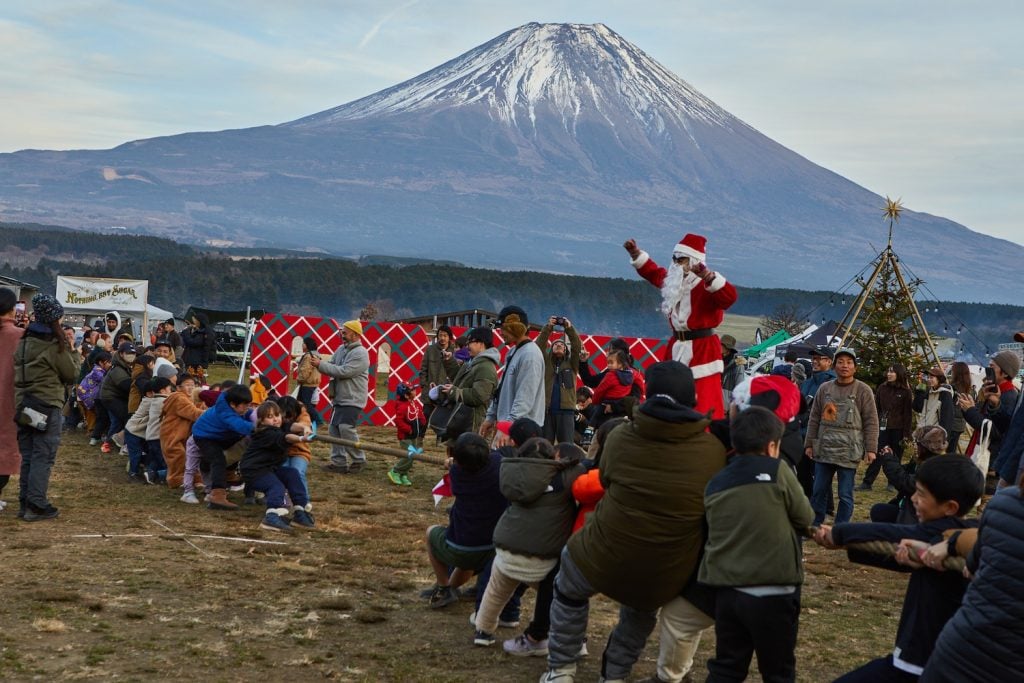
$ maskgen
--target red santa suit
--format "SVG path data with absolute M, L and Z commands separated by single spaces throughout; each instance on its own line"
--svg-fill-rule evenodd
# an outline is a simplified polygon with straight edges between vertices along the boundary
M 696 410 L 703 413 L 711 412 L 714 419 L 725 417 L 721 387 L 721 374 L 724 368 L 720 339 L 713 331 L 723 321 L 724 313 L 738 298 L 735 287 L 717 272 L 709 283 L 691 272 L 684 275 L 675 300 L 666 302 L 668 320 L 673 333 L 665 359 L 678 361 L 688 366 L 694 375 L 697 398 Z M 664 287 L 669 272 L 651 259 L 648 253 L 641 251 L 632 262 L 639 275 L 660 289 Z M 688 233 L 674 249 L 673 256 L 690 256 L 691 266 L 705 261 L 705 237 Z

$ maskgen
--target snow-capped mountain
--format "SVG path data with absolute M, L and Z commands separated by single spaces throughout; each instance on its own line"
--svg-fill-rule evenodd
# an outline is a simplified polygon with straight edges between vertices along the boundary
M 621 243 L 631 236 L 658 258 L 688 230 L 708 235 L 710 264 L 743 285 L 829 289 L 842 285 L 885 245 L 887 225 L 881 218 L 882 198 L 779 145 L 728 112 L 604 25 L 526 24 L 412 79 L 359 100 L 282 125 L 209 133 L 194 133 L 130 142 L 111 150 L 82 152 L 22 152 L 0 155 L 0 219 L 99 227 L 121 225 L 154 234 L 245 245 L 316 246 L 338 254 L 383 254 L 451 259 L 482 266 L 632 277 Z M 975 277 L 980 267 L 1000 282 L 1016 282 L 1024 248 L 927 214 L 906 212 L 897 230 L 896 249 L 937 295 L 953 299 L 1018 302 L 1023 292 L 991 287 Z

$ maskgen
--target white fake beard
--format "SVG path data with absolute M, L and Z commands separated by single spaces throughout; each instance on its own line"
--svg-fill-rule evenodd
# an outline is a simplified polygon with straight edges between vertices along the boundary
M 684 286 L 689 269 L 682 266 L 674 262 L 667 269 L 667 274 L 661 288 L 662 301 L 661 306 L 661 310 L 665 315 L 670 315 L 678 302 L 685 293 Z

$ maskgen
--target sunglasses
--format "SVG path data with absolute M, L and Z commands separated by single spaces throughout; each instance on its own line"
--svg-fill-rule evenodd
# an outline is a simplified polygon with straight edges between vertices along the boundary
M 689 261 L 689 256 L 672 255 L 672 261 L 677 264 Z

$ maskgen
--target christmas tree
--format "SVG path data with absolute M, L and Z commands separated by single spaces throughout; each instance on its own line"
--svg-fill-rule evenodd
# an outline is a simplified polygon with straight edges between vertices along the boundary
M 939 364 L 938 357 L 914 300 L 920 281 L 907 281 L 903 274 L 898 256 L 892 248 L 893 227 L 898 221 L 902 208 L 900 201 L 887 198 L 885 216 L 890 220 L 888 244 L 872 263 L 872 275 L 866 280 L 858 280 L 862 290 L 845 315 L 839 330 L 841 345 L 854 347 L 858 355 L 858 377 L 873 385 L 885 382 L 887 369 L 895 363 L 901 363 L 906 367 L 912 383 L 919 373 Z

